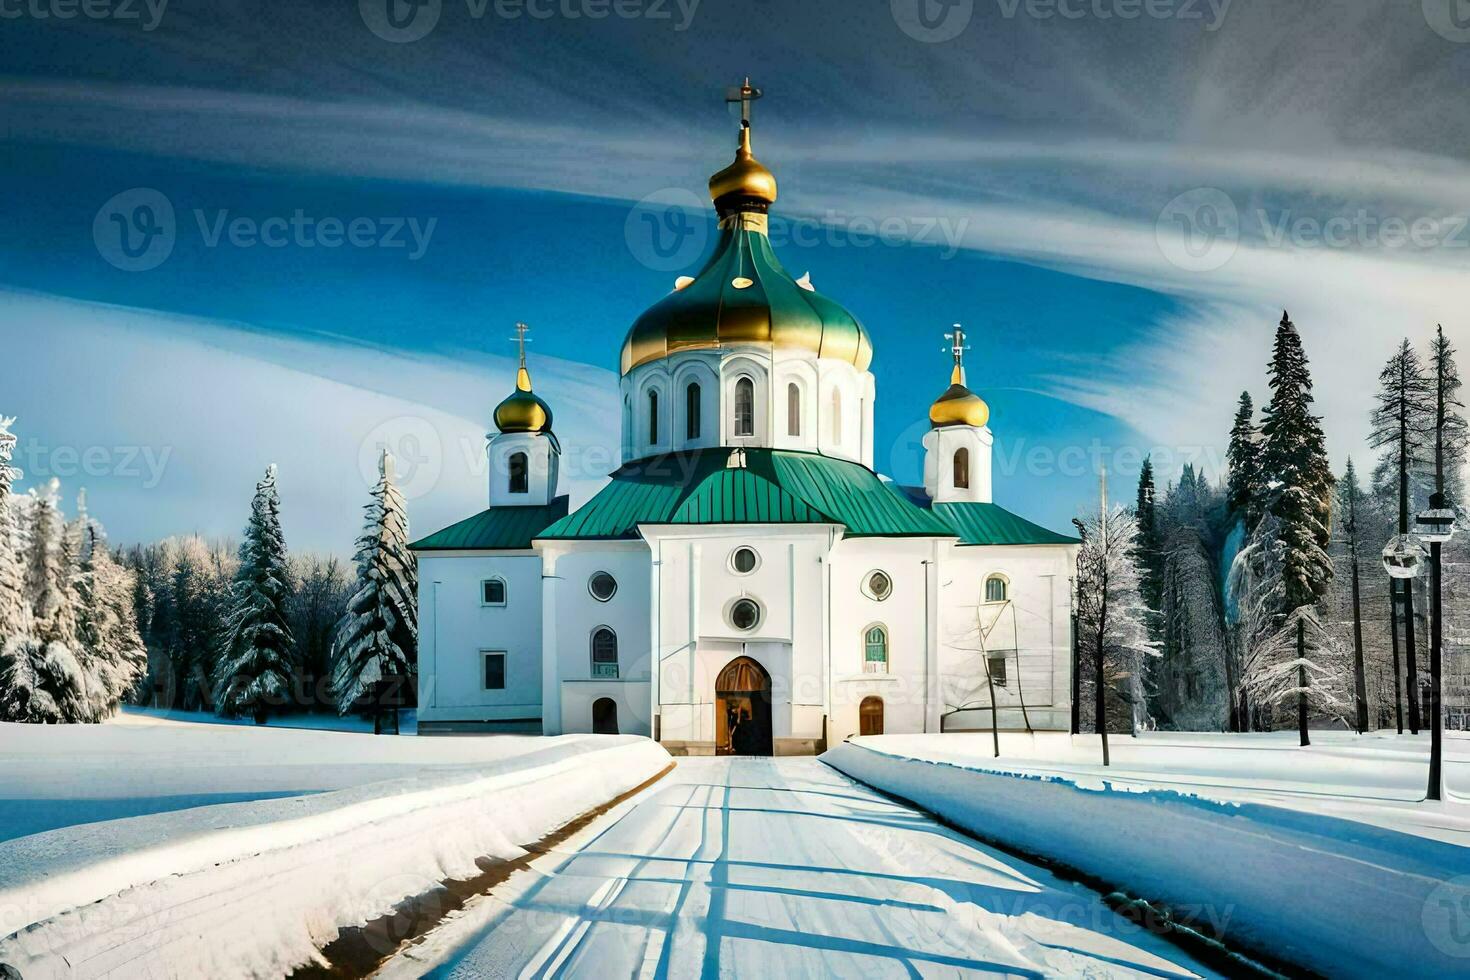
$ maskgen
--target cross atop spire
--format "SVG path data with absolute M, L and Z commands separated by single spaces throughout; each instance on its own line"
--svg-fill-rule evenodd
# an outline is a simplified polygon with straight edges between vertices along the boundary
M 518 345 L 519 367 L 517 377 L 517 389 L 528 392 L 532 390 L 526 363 L 525 345 L 531 341 L 526 336 L 531 328 L 523 322 L 518 322 L 515 326 L 516 337 L 512 338 Z
M 949 350 L 954 360 L 954 367 L 952 373 L 952 384 L 965 384 L 965 375 L 963 361 L 965 352 L 972 348 L 966 343 L 967 335 L 961 324 L 955 323 L 953 327 L 953 331 L 945 334 L 945 339 L 950 342 Z
M 742 85 L 728 88 L 726 94 L 726 103 L 734 103 L 739 102 L 741 106 L 742 128 L 749 129 L 751 125 L 751 107 L 753 102 L 761 98 L 763 94 L 762 90 L 753 87 L 748 75 Z

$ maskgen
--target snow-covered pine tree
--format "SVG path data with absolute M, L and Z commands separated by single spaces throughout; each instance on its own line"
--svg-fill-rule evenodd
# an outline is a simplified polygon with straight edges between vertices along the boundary
M 84 651 L 83 664 L 90 674 L 89 701 L 91 720 L 103 720 L 115 713 L 120 703 L 130 695 L 146 670 L 147 654 L 137 628 L 134 595 L 136 580 L 132 572 L 118 563 L 107 547 L 101 524 L 88 519 L 84 531 L 86 538 L 82 559 L 82 573 L 79 579 L 82 599 L 79 620 L 79 640 Z
M 1375 493 L 1392 502 L 1397 514 L 1397 534 L 1408 534 L 1416 499 L 1426 499 L 1430 488 L 1422 485 L 1429 470 L 1429 446 L 1432 436 L 1434 412 L 1433 387 L 1408 339 L 1403 340 L 1380 374 L 1380 388 L 1371 418 L 1370 446 L 1385 450 L 1374 472 Z M 1420 726 L 1420 711 L 1417 622 L 1414 611 L 1414 585 L 1394 581 L 1390 587 L 1402 600 L 1391 600 L 1391 611 L 1402 606 L 1407 683 L 1406 698 L 1410 731 L 1417 733 Z M 1394 642 L 1398 643 L 1398 629 L 1394 627 Z
M 30 609 L 26 593 L 25 567 L 23 562 L 17 510 L 14 505 L 13 484 L 23 474 L 11 465 L 16 438 L 11 429 L 15 419 L 0 415 L 0 648 L 10 639 L 28 634 L 31 626 Z
M 408 523 L 404 499 L 394 483 L 394 459 L 385 449 L 380 459 L 380 478 L 365 509 L 367 517 L 355 558 L 358 570 L 357 588 L 339 625 L 333 645 L 333 688 L 339 711 L 345 713 L 373 694 L 377 682 L 401 677 L 402 695 L 412 698 L 417 664 L 417 568 L 415 555 L 409 550 Z
M 1098 732 L 1096 671 L 1100 654 L 1102 660 L 1104 716 L 1110 730 L 1117 724 L 1119 714 L 1132 733 L 1148 724 L 1143 678 L 1148 659 L 1158 654 L 1158 644 L 1150 638 L 1147 623 L 1151 611 L 1142 598 L 1142 573 L 1136 552 L 1137 520 L 1131 512 L 1117 507 L 1105 516 L 1095 515 L 1084 526 L 1083 543 L 1078 556 L 1078 640 L 1083 689 L 1093 695 L 1082 699 L 1083 728 L 1090 722 Z
M 33 614 L 33 633 L 9 638 L 0 652 L 0 719 L 41 723 L 77 722 L 86 719 L 86 675 L 74 652 L 77 639 L 76 597 L 73 588 L 73 570 L 69 565 L 65 531 L 57 500 L 59 482 L 52 478 L 42 494 L 31 494 L 29 541 L 25 581 L 27 600 Z
M 1151 612 L 1147 620 L 1151 637 L 1158 642 L 1162 634 L 1163 626 L 1161 615 L 1158 611 L 1162 610 L 1163 572 L 1164 559 L 1160 524 L 1157 506 L 1154 471 L 1150 455 L 1145 457 L 1140 472 L 1135 513 L 1137 527 L 1136 544 L 1137 556 L 1141 573 L 1141 593 L 1147 607 Z
M 290 586 L 286 548 L 279 520 L 279 501 L 276 484 L 276 466 L 271 464 L 257 487 L 240 551 L 231 612 L 222 653 L 214 673 L 214 709 L 225 717 L 248 716 L 263 725 L 269 714 L 289 706 L 295 663 L 294 643 L 285 615 Z
M 1285 311 L 1278 327 L 1268 379 L 1273 395 L 1264 412 L 1261 465 L 1267 491 L 1267 510 L 1279 520 L 1279 532 L 1283 544 L 1284 614 L 1299 607 L 1314 604 L 1328 593 L 1334 570 L 1326 549 L 1330 540 L 1330 510 L 1334 479 L 1325 449 L 1325 437 L 1318 417 L 1311 413 L 1313 385 L 1306 356 L 1296 328 Z
M 1252 529 L 1259 515 L 1263 491 L 1261 477 L 1261 452 L 1259 431 L 1254 420 L 1255 413 L 1251 394 L 1246 391 L 1241 394 L 1229 439 L 1227 458 L 1229 473 L 1227 488 L 1227 503 L 1230 513 L 1240 515 L 1245 522 L 1247 532 Z

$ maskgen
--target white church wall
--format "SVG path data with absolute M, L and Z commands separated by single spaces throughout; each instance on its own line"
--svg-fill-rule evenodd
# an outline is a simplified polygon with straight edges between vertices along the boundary
M 541 616 L 541 561 L 534 553 L 507 554 L 419 553 L 419 722 L 529 722 L 538 729 L 542 713 Z M 485 652 L 505 653 L 504 689 L 486 690 L 484 659 Z M 482 581 L 499 577 L 505 584 L 505 606 L 483 604 Z
M 560 455 L 551 436 L 538 433 L 506 433 L 493 436 L 487 444 L 489 483 L 489 503 L 490 507 L 539 506 L 547 504 L 554 495 L 557 487 Z M 510 459 L 517 451 L 527 455 L 527 486 L 525 493 L 512 493 L 510 487 Z
M 830 546 L 832 532 L 824 526 L 744 526 L 644 528 L 653 550 L 660 584 L 659 606 L 654 612 L 659 673 L 655 683 L 664 742 L 696 752 L 713 750 L 716 733 L 714 685 L 719 674 L 734 659 L 746 655 L 761 665 L 772 677 L 772 734 L 779 752 L 812 747 L 821 736 L 825 702 L 824 628 L 825 615 L 823 558 Z M 757 627 L 743 632 L 730 623 L 730 607 L 740 598 L 752 598 L 762 609 Z M 744 574 L 734 568 L 731 555 L 740 547 L 751 547 L 759 557 L 756 568 Z
M 544 565 L 544 610 L 540 620 L 544 658 L 544 728 L 547 735 L 592 731 L 591 706 L 598 697 L 612 697 L 618 704 L 619 729 L 622 733 L 651 735 L 650 673 L 650 560 L 648 548 L 642 541 L 537 542 Z M 618 640 L 618 678 L 594 678 L 592 659 L 592 636 L 600 627 L 612 628 Z M 589 590 L 592 576 L 605 570 L 618 582 L 615 595 L 607 602 L 598 601 Z
M 990 698 L 981 650 L 1006 657 L 1006 683 L 995 688 L 1001 729 L 1023 728 L 1022 701 L 1033 728 L 1065 730 L 1070 724 L 1070 577 L 1074 574 L 1075 546 L 1063 545 L 987 547 L 943 544 L 940 569 L 939 640 L 940 691 L 946 713 L 966 708 L 945 718 L 945 731 L 990 729 Z M 1007 581 L 1007 604 L 983 603 L 985 580 L 995 574 Z M 985 641 L 980 638 L 980 623 L 996 623 Z
M 925 453 L 925 492 L 937 503 L 969 502 L 989 503 L 993 501 L 992 467 L 993 437 L 990 428 L 955 425 L 930 430 L 923 438 Z M 961 447 L 969 452 L 969 487 L 956 487 L 954 479 L 955 473 L 954 456 Z
M 860 732 L 859 708 L 868 696 L 882 698 L 885 733 L 915 733 L 938 730 L 937 700 L 924 694 L 938 680 L 935 654 L 937 593 L 933 572 L 936 549 L 935 539 L 855 538 L 842 540 L 834 550 L 831 563 L 832 615 L 831 655 L 832 675 L 830 739 L 833 744 Z M 887 634 L 887 671 L 871 672 L 865 668 L 867 632 L 880 625 Z M 891 592 L 883 599 L 868 586 L 874 572 L 883 572 L 891 582 Z

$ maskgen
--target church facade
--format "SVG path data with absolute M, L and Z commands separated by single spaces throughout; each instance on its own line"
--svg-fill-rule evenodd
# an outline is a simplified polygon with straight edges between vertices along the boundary
M 1070 717 L 1071 584 L 1078 541 L 1036 525 L 992 503 L 990 409 L 965 383 L 963 330 L 955 327 L 950 384 L 931 407 L 922 487 L 900 487 L 873 472 L 874 339 L 854 315 L 783 269 L 766 234 L 776 179 L 752 154 L 747 100 L 736 160 L 709 181 L 720 233 L 710 259 L 632 324 L 621 351 L 622 465 L 595 496 L 573 512 L 558 491 L 559 445 L 550 406 L 534 392 L 523 345 L 516 389 L 496 410 L 489 442 L 489 509 L 414 543 L 419 562 L 419 731 L 619 732 L 649 735 L 677 754 L 800 754 L 857 734 L 1008 728 L 1067 729 Z

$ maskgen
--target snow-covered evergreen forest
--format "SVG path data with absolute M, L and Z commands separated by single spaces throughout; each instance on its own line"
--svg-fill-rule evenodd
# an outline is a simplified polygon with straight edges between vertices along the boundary
M 1321 420 L 1313 414 L 1309 360 L 1290 317 L 1283 314 L 1268 363 L 1265 402 L 1242 392 L 1228 437 L 1227 466 L 1215 484 L 1191 464 L 1162 482 L 1146 461 L 1137 484 L 1131 559 L 1122 574 L 1138 576 L 1141 613 L 1122 601 L 1117 612 L 1142 618 L 1159 655 L 1136 658 L 1141 678 L 1108 660 L 1110 729 L 1126 733 L 1138 698 L 1145 706 L 1141 725 L 1176 730 L 1265 730 L 1294 727 L 1303 701 L 1312 725 L 1418 730 L 1427 717 L 1430 585 L 1428 571 L 1401 587 L 1391 616 L 1389 579 L 1380 559 L 1385 545 L 1427 507 L 1436 479 L 1436 448 L 1448 503 L 1458 511 L 1462 532 L 1444 547 L 1444 687 L 1446 728 L 1470 728 L 1470 534 L 1464 533 L 1464 473 L 1467 460 L 1467 431 L 1453 349 L 1438 329 L 1419 346 L 1405 340 L 1382 371 L 1372 421 L 1376 460 L 1349 462 L 1336 476 L 1328 468 Z M 1092 687 L 1095 656 L 1081 629 L 1082 730 L 1092 730 Z M 1097 603 L 1096 575 L 1087 575 L 1089 549 L 1086 543 L 1079 564 L 1079 608 L 1085 620 Z M 1363 716 L 1359 718 L 1359 651 Z
M 241 544 L 189 535 L 124 548 L 112 547 L 80 493 L 73 518 L 63 512 L 57 480 L 22 495 L 13 489 L 22 474 L 11 465 L 14 419 L 0 417 L 0 720 L 55 723 L 105 721 L 125 702 L 176 711 L 209 711 L 264 720 L 268 715 L 309 711 L 367 711 L 387 680 L 393 680 L 393 704 L 412 705 L 416 664 L 416 562 L 408 548 L 408 520 L 402 496 L 393 484 L 391 457 L 384 457 L 382 477 L 368 498 L 364 531 L 356 546 L 356 573 L 336 556 L 289 552 L 280 527 L 280 504 L 273 466 L 256 488 Z

